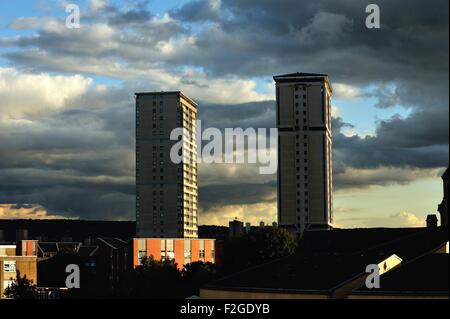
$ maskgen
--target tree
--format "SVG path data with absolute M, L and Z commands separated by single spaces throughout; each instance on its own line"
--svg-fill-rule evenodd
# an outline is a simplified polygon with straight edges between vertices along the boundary
M 154 298 L 162 298 L 166 299 L 183 297 L 181 277 L 181 274 L 177 267 L 177 264 L 172 260 L 165 259 L 160 261 L 158 261 L 151 257 L 143 257 L 141 260 L 141 265 L 135 268 L 133 282 L 134 280 L 134 288 L 132 293 L 132 297 L 149 299 Z
M 12 281 L 11 285 L 6 288 L 4 294 L 7 298 L 20 299 L 36 299 L 37 295 L 36 285 L 33 284 L 33 281 L 28 279 L 25 274 L 22 278 L 20 275 L 20 271 L 16 270 L 16 278 Z
M 297 242 L 292 234 L 283 228 L 273 227 L 268 227 L 255 230 L 238 238 L 230 239 L 225 243 L 225 249 L 223 266 L 225 272 L 232 272 L 240 270 L 270 261 L 275 259 L 294 254 L 297 247 Z
M 189 264 L 186 264 L 183 269 L 182 272 L 183 283 L 186 291 L 186 296 L 197 295 L 199 294 L 200 287 L 211 281 L 215 280 L 217 277 L 217 270 L 215 265 L 209 262 L 205 263 L 201 261 L 197 261 Z

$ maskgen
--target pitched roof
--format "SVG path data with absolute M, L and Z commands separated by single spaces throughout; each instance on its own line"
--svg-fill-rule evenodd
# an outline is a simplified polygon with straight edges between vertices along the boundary
M 247 291 L 269 291 L 316 292 L 329 293 L 342 284 L 362 274 L 368 264 L 377 264 L 392 255 L 396 255 L 406 262 L 423 254 L 434 251 L 441 245 L 448 241 L 448 232 L 443 227 L 433 229 L 421 228 L 390 229 L 386 228 L 336 230 L 307 232 L 300 242 L 299 251 L 296 255 L 287 257 L 254 267 L 221 279 L 203 287 L 207 289 L 221 289 Z
M 356 290 L 354 294 L 377 294 L 385 295 L 383 294 L 394 295 L 398 294 L 407 295 L 444 295 L 448 296 L 449 292 L 449 254 L 427 254 L 411 261 L 381 276 L 380 281 L 380 289 L 376 289 L 370 290 L 364 286 Z
M 246 291 L 262 291 L 319 292 L 326 293 L 330 292 L 341 284 L 350 280 L 356 276 L 363 275 L 368 264 L 378 264 L 390 256 L 371 255 L 365 254 L 360 255 L 354 254 L 350 255 L 306 256 L 297 253 L 296 255 L 287 257 L 245 270 L 239 273 L 218 280 L 204 287 L 207 289 L 224 289 Z

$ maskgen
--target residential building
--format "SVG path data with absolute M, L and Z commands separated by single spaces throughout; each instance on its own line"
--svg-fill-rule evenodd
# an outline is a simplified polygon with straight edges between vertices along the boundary
M 156 260 L 171 259 L 175 261 L 180 269 L 186 264 L 199 261 L 215 263 L 215 239 L 195 239 L 185 238 L 186 239 L 175 238 L 171 239 L 167 238 L 154 239 L 156 238 L 137 238 L 133 240 L 133 266 L 136 267 L 140 265 L 142 257 L 151 257 Z
M 278 222 L 280 226 L 287 228 L 301 236 L 306 229 L 330 229 L 333 224 L 332 158 L 331 107 L 332 88 L 328 76 L 324 74 L 299 73 L 274 76 L 276 84 L 277 126 L 279 135 L 278 146 Z
M 242 236 L 242 235 L 244 232 L 244 223 L 236 219 L 234 220 L 229 222 L 229 237 L 232 238 L 236 238 Z
M 181 92 L 162 92 L 136 93 L 136 204 L 137 236 L 143 238 L 198 238 L 197 204 L 198 200 L 197 179 L 197 156 L 196 133 L 197 104 Z M 181 151 L 178 155 L 183 157 L 183 161 L 179 163 L 174 163 L 171 158 L 171 149 L 180 140 L 171 140 L 171 132 L 179 127 L 190 133 L 190 139 L 183 139 Z
M 16 255 L 17 246 L 14 244 L 0 244 L 0 298 L 4 298 L 4 293 L 6 288 L 11 285 L 16 278 L 16 271 L 20 271 L 20 276 L 22 277 L 26 276 L 26 278 L 32 281 L 36 286 L 37 282 L 37 256 L 26 256 Z
M 215 239 L 198 239 L 198 206 L 197 161 L 197 138 L 196 125 L 198 106 L 194 101 L 179 91 L 173 92 L 158 92 L 136 93 L 136 208 L 137 238 L 133 239 L 133 266 L 137 268 L 143 257 L 152 257 L 157 260 L 166 259 L 173 259 L 181 269 L 185 264 L 197 261 L 215 262 Z M 178 130 L 179 135 L 170 137 L 174 130 Z M 179 163 L 174 159 L 174 155 L 180 157 Z M 181 145 L 181 149 L 176 149 L 177 145 Z

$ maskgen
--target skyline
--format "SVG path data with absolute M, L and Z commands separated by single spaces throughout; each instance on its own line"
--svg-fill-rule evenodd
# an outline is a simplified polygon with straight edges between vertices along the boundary
M 134 219 L 134 91 L 182 90 L 197 102 L 204 127 L 275 127 L 275 95 L 272 75 L 296 72 L 328 73 L 333 84 L 334 215 L 337 226 L 424 226 L 426 214 L 435 213 L 442 196 L 441 175 L 448 163 L 448 1 L 437 1 L 430 7 L 419 1 L 411 1 L 406 11 L 400 2 L 379 1 L 383 29 L 370 31 L 363 26 L 365 1 L 312 5 L 306 2 L 285 1 L 281 7 L 269 1 L 170 1 L 154 1 L 134 3 L 121 1 L 75 1 L 81 5 L 81 30 L 69 30 L 64 27 L 65 9 L 55 1 L 28 1 L 16 8 L 0 3 L 0 164 L 0 218 L 11 216 L 55 216 L 88 219 Z M 258 175 L 258 165 L 200 164 L 199 169 L 199 224 L 226 224 L 235 217 L 257 224 L 261 219 L 268 223 L 276 220 L 276 175 Z M 23 208 L 11 209 L 5 204 L 17 204 Z M 23 203 L 35 203 L 41 206 L 27 206 Z

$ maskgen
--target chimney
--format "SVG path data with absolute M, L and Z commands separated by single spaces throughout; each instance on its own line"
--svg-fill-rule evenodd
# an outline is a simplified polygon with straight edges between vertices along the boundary
M 438 226 L 438 220 L 436 215 L 434 214 L 429 214 L 426 220 L 427 228 L 431 229 L 439 227 Z
M 251 225 L 248 221 L 245 225 L 245 229 L 246 233 L 250 233 L 251 229 Z

